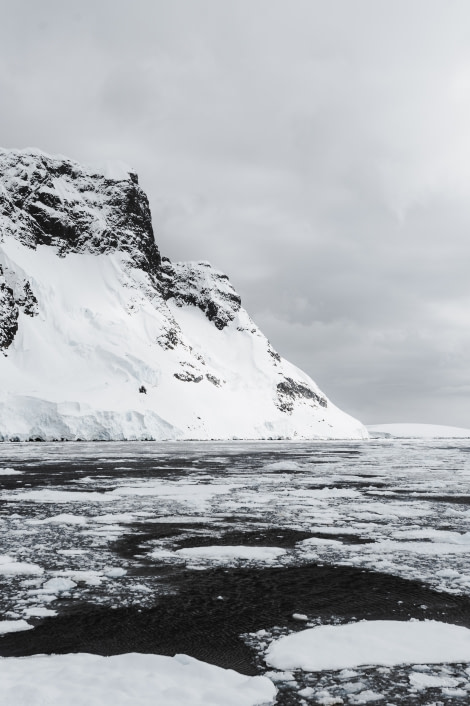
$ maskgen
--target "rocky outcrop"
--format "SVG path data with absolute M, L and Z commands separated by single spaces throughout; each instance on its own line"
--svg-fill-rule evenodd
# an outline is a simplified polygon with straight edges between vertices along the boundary
M 319 406 L 326 408 L 328 405 L 327 399 L 313 390 L 307 385 L 301 382 L 295 382 L 292 378 L 288 377 L 277 384 L 277 407 L 283 412 L 292 414 L 296 400 L 304 400 L 308 401 L 314 406 Z
M 38 301 L 32 290 L 30 282 L 26 280 L 22 284 L 22 286 L 16 300 L 16 302 L 22 311 L 27 315 L 32 317 L 38 315 Z
M 8 286 L 3 273 L 3 269 L 0 265 L 0 350 L 4 352 L 10 346 L 13 341 L 18 329 L 18 323 L 19 309 L 14 297 L 13 289 Z
M 134 172 L 122 173 L 119 179 L 108 178 L 103 174 L 85 168 L 73 161 L 33 151 L 0 150 L 0 213 L 3 235 L 12 235 L 29 247 L 34 248 L 39 244 L 54 245 L 60 257 L 72 252 L 107 253 L 117 251 L 129 253 L 134 264 L 148 272 L 155 272 L 160 264 L 160 255 L 155 242 L 148 199 L 139 186 L 137 176 Z
M 206 262 L 192 263 L 171 263 L 168 258 L 163 258 L 159 276 L 162 294 L 166 300 L 173 299 L 178 306 L 191 305 L 198 307 L 217 328 L 221 330 L 234 319 L 241 306 L 241 299 L 232 286 L 225 274 L 214 271 L 210 264 Z

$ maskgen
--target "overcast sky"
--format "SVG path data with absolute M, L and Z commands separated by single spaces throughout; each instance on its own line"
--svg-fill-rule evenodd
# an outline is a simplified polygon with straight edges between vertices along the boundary
M 135 168 L 150 199 L 158 246 L 170 259 L 202 259 L 227 272 L 252 317 L 281 354 L 308 372 L 334 402 L 366 423 L 405 421 L 470 426 L 470 3 L 466 0 L 217 0 L 17 0 L 0 2 L 0 143 L 5 147 L 33 146 L 85 162 L 123 160 Z

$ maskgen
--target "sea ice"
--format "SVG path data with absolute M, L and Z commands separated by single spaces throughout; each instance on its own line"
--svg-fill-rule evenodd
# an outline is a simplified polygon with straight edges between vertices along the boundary
M 10 706 L 23 706 L 27 703 L 33 705 L 62 706 L 73 703 L 73 706 L 103 706 L 108 703 L 117 706 L 183 706 L 253 706 L 272 704 L 277 690 L 269 679 L 262 676 L 248 677 L 231 670 L 214 666 L 184 655 L 169 657 L 150 654 L 131 653 L 108 657 L 79 653 L 75 654 L 0 659 L 0 703 Z
M 0 635 L 20 631 L 29 630 L 34 627 L 28 623 L 24 620 L 4 620 L 0 622 Z M 1 685 L 0 687 L 0 694 L 1 692 Z
M 364 691 L 349 697 L 349 702 L 355 706 L 379 701 L 384 699 L 383 694 L 378 693 L 368 689 Z
M 54 516 L 45 518 L 41 520 L 31 519 L 26 521 L 29 524 L 49 524 L 47 523 L 56 524 L 84 525 L 87 523 L 86 518 L 81 516 L 69 514 L 64 513 L 59 515 Z
M 0 555 L 0 575 L 8 576 L 23 575 L 42 575 L 44 572 L 43 568 L 35 564 L 24 562 L 19 562 L 7 555 Z
M 281 638 L 273 643 L 268 650 L 266 660 L 269 665 L 281 670 L 302 669 L 309 671 L 336 670 L 368 664 L 393 666 L 400 664 L 458 662 L 470 661 L 470 630 L 464 627 L 432 621 L 421 622 L 417 621 L 404 622 L 379 620 L 337 625 L 325 625 L 294 633 Z
M 119 567 L 109 567 L 111 568 L 106 568 L 104 571 L 104 575 L 109 578 L 116 578 L 124 576 L 127 572 L 125 568 Z
M 424 674 L 421 672 L 412 672 L 409 676 L 409 680 L 411 685 L 419 689 L 450 687 L 455 687 L 459 685 L 462 680 L 446 676 L 439 676 Z
M 48 617 L 57 615 L 57 611 L 46 608 L 42 606 L 33 606 L 35 607 L 25 608 L 23 612 L 25 615 L 33 617 Z
M 255 561 L 270 562 L 285 554 L 287 550 L 276 547 L 262 547 L 240 546 L 204 546 L 200 547 L 185 548 L 176 551 L 175 554 L 186 559 L 201 560 L 209 560 L 213 562 L 222 563 L 236 561 Z
M 60 490 L 52 490 L 45 488 L 46 489 L 29 490 L 11 493 L 5 493 L 0 498 L 5 501 L 20 502 L 56 503 L 81 502 L 85 503 L 92 502 L 111 502 L 116 499 L 110 494 L 95 492 L 80 492 Z
M 53 578 L 43 583 L 42 589 L 50 593 L 56 593 L 68 591 L 76 587 L 76 583 L 66 578 Z

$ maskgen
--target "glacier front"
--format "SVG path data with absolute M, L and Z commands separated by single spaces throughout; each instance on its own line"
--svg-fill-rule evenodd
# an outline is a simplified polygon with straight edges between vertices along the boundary
M 147 197 L 138 184 L 137 175 L 131 170 L 120 173 L 99 172 L 62 157 L 52 157 L 36 150 L 0 150 L 0 440 L 61 440 L 278 439 L 367 438 L 367 431 L 360 423 L 334 406 L 307 375 L 280 356 L 247 314 L 227 277 L 206 263 L 173 263 L 161 256 L 155 242 Z

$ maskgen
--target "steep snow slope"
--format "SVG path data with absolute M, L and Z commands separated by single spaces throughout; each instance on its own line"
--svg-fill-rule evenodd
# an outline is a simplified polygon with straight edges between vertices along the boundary
M 154 240 L 148 203 L 135 174 L 127 171 L 109 178 L 63 158 L 50 157 L 36 151 L 0 151 L 0 439 L 62 439 L 365 438 L 367 433 L 362 425 L 332 405 L 309 377 L 279 356 L 249 317 L 227 277 L 204 263 L 173 263 L 161 257 Z

